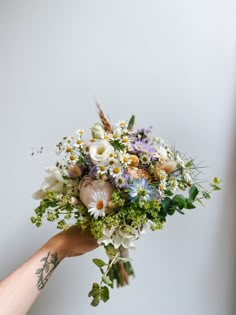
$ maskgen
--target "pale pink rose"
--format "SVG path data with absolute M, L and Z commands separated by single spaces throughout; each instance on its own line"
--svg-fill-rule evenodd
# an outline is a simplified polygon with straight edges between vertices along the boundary
M 94 200 L 93 197 L 95 192 L 101 192 L 105 193 L 107 201 L 107 203 L 111 200 L 111 196 L 114 189 L 114 187 L 108 182 L 103 180 L 97 179 L 99 180 L 95 180 L 88 176 L 85 176 L 80 183 L 79 190 L 80 188 L 80 198 L 86 207 Z

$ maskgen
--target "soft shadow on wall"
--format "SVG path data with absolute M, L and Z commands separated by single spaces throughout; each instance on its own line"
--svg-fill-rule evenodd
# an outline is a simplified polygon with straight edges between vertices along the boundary
M 236 95 L 235 97 L 235 110 L 233 124 L 233 136 L 232 138 L 234 142 L 232 145 L 231 157 L 231 161 L 229 161 L 228 172 L 227 177 L 230 181 L 229 185 L 230 189 L 225 193 L 226 198 L 225 201 L 226 210 L 228 211 L 231 219 L 232 219 L 231 226 L 232 231 L 229 231 L 232 236 L 230 246 L 232 253 L 231 257 L 233 266 L 233 275 L 231 281 L 232 285 L 231 288 L 232 296 L 229 297 L 232 302 L 231 311 L 230 315 L 236 315 L 236 123 L 235 125 L 236 117 Z M 231 199 L 231 202 L 227 201 Z

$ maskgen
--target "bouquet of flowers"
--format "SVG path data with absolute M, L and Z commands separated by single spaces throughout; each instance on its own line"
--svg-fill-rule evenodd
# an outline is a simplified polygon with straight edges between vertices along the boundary
M 109 298 L 109 288 L 113 288 L 115 283 L 118 287 L 123 286 L 128 283 L 129 277 L 135 275 L 128 253 L 129 248 L 134 247 L 134 242 L 149 228 L 153 231 L 162 229 L 169 215 L 177 213 L 184 214 L 184 209 L 189 210 L 195 208 L 196 201 L 203 204 L 203 199 L 210 199 L 212 190 L 219 190 L 220 181 L 216 176 L 210 184 L 210 189 L 204 188 L 199 181 L 200 166 L 191 158 L 184 157 L 176 150 L 170 148 L 160 137 L 151 137 L 151 129 L 134 129 L 135 116 L 131 117 L 129 121 L 120 121 L 113 126 L 98 104 L 99 122 L 95 123 L 91 130 L 91 139 L 86 139 L 84 130 L 78 129 L 75 136 L 64 137 L 62 141 L 57 144 L 57 153 L 60 157 L 55 166 L 46 169 L 47 175 L 41 189 L 34 193 L 34 198 L 40 200 L 40 204 L 35 210 L 35 215 L 30 219 L 37 227 L 41 226 L 43 216 L 49 221 L 56 221 L 58 229 L 66 229 L 70 226 L 75 224 L 83 230 L 89 230 L 96 239 L 98 243 L 103 245 L 108 257 L 107 263 L 100 259 L 92 259 L 101 272 L 101 282 L 93 285 L 88 297 L 92 297 L 91 305 L 97 306 L 101 300 L 105 303 Z

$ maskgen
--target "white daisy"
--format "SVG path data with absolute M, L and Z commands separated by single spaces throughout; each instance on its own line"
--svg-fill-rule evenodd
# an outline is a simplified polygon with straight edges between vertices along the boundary
M 119 140 L 120 138 L 120 134 L 117 132 L 115 130 L 110 138 L 112 140 Z
M 125 152 L 125 153 L 122 152 L 119 157 L 120 162 L 122 163 L 123 167 L 128 167 L 131 162 L 131 160 L 129 158 L 130 156 L 131 155 Z
M 106 173 L 108 169 L 108 166 L 104 164 L 103 164 L 99 166 L 97 166 L 97 172 L 98 174 L 102 174 L 102 175 Z
M 93 196 L 93 201 L 88 204 L 88 212 L 92 215 L 93 215 L 95 219 L 98 219 L 99 215 L 100 216 L 104 217 L 106 213 L 105 214 L 105 209 L 107 205 L 107 201 L 108 202 L 106 194 L 103 192 L 95 192 Z
M 125 185 L 125 181 L 123 177 L 121 176 L 123 175 L 117 175 L 119 176 L 115 176 L 115 182 L 117 186 L 121 188 L 122 187 Z
M 76 132 L 76 134 L 80 135 L 78 136 L 83 136 L 85 134 L 83 129 L 77 129 Z
M 121 140 L 121 141 L 123 144 L 128 146 L 130 144 L 129 141 L 129 137 L 127 136 L 123 136 Z
M 141 162 L 144 164 L 148 164 L 150 161 L 150 159 L 148 155 L 144 153 L 144 155 L 143 153 L 141 157 L 140 158 Z
M 122 128 L 126 127 L 126 122 L 124 121 L 119 121 L 117 125 L 118 127 Z
M 110 170 L 110 174 L 115 177 L 118 176 L 120 176 L 121 175 L 123 170 L 121 164 L 116 163 L 109 168 Z

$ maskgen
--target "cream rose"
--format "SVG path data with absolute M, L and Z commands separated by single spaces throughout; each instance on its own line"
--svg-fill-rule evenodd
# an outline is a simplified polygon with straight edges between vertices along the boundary
M 110 143 L 106 140 L 98 139 L 100 140 L 97 140 L 91 144 L 89 153 L 93 163 L 96 165 L 100 165 L 104 163 L 108 158 L 111 153 L 113 153 L 114 149 Z

